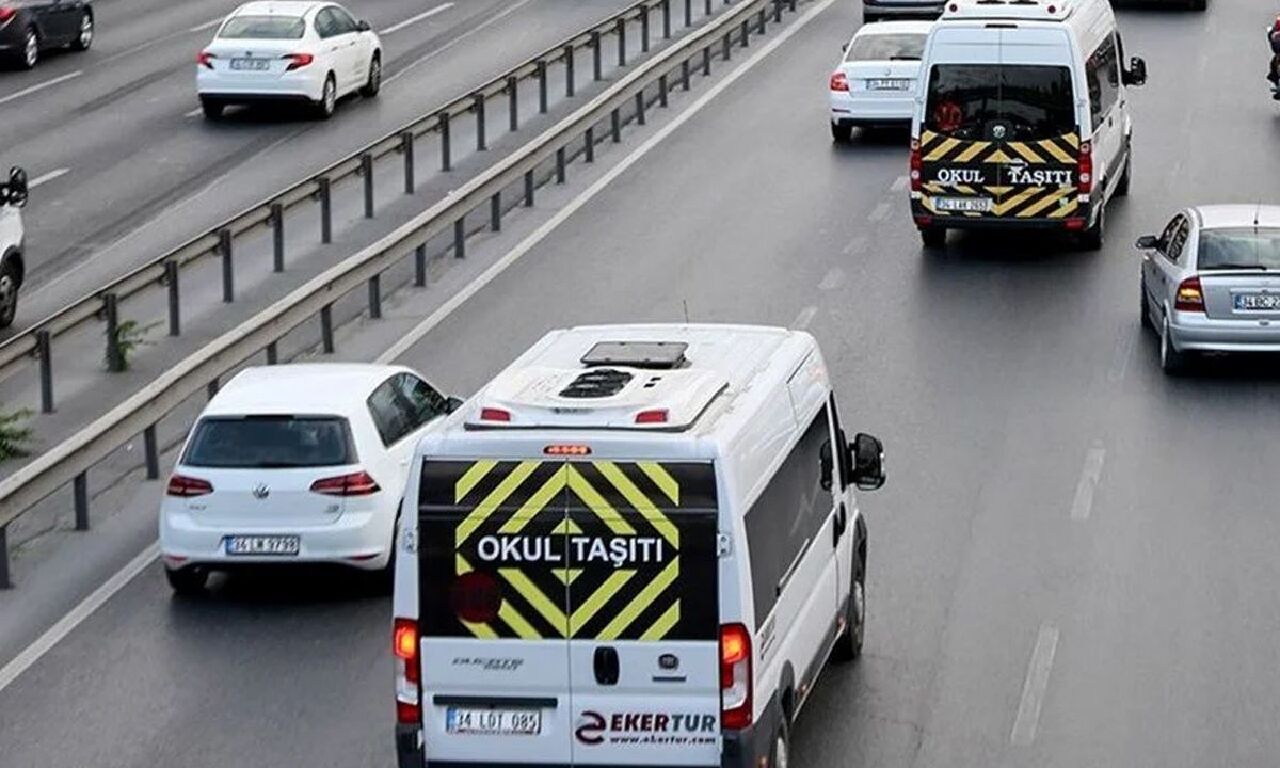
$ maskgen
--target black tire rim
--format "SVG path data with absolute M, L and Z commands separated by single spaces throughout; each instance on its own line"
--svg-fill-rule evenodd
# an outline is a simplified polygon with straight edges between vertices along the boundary
M 86 13 L 82 15 L 80 26 L 79 43 L 81 48 L 87 48 L 91 45 L 94 33 L 93 28 L 93 21 L 90 14 Z

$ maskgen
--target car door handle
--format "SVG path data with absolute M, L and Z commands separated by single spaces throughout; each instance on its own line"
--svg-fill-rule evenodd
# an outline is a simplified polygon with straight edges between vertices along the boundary
M 593 671 L 597 683 L 603 686 L 617 685 L 620 675 L 620 662 L 617 650 L 609 646 L 596 647 L 593 658 Z

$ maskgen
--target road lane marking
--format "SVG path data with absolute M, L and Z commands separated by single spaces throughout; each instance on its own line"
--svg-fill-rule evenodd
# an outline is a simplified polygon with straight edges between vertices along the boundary
M 801 311 L 790 327 L 796 330 L 806 330 L 818 312 L 818 307 L 811 305 L 801 310 Z
M 1058 628 L 1048 624 L 1041 624 L 1035 648 L 1029 663 L 1021 700 L 1015 721 L 1011 733 L 1011 743 L 1018 746 L 1029 746 L 1035 739 L 1043 701 L 1046 692 L 1059 638 Z
M 866 243 L 866 237 L 863 235 L 857 235 L 848 242 L 842 251 L 843 255 L 851 255 L 855 252 L 862 250 Z
M 221 16 L 200 24 L 196 26 L 190 27 L 187 31 L 191 33 L 207 30 L 222 23 L 222 21 L 227 17 Z
M 886 218 L 890 212 L 891 205 L 887 200 L 877 205 L 868 216 L 869 221 L 874 222 L 879 222 Z
M 419 14 L 392 25 L 384 29 L 381 33 L 383 35 L 395 33 L 416 23 L 446 11 L 454 6 L 452 2 L 448 2 Z
M 408 332 L 390 348 L 377 358 L 377 362 L 383 364 L 397 359 L 446 319 L 463 304 L 519 260 L 619 177 L 703 109 L 714 99 L 833 4 L 837 0 L 820 0 L 797 20 L 740 64 L 720 81 L 713 85 L 678 115 L 635 149 L 508 252 Z
M 384 79 L 384 86 L 388 85 L 418 66 L 453 48 L 460 43 L 490 26 L 531 2 L 533 0 L 519 0 L 504 10 L 472 29 L 459 35 L 444 45 L 424 55 L 418 59 L 406 65 L 396 73 Z
M 823 277 L 818 286 L 820 290 L 827 291 L 835 289 L 843 285 L 845 280 L 845 273 L 838 267 L 834 267 Z
M 1071 509 L 1071 519 L 1083 521 L 1088 519 L 1090 515 L 1095 491 L 1100 480 L 1105 458 L 1106 452 L 1100 441 L 1095 440 L 1087 452 L 1081 475 L 1076 490 Z
M 1140 332 L 1132 323 L 1125 323 L 1119 334 L 1107 376 L 1109 382 L 1116 383 L 1123 380 L 1137 340 Z
M 33 85 L 9 95 L 0 97 L 0 104 L 5 103 L 81 76 L 83 72 L 81 69 L 76 71 L 39 83 Z
M 0 670 L 0 693 L 109 599 L 122 589 L 159 557 L 159 543 L 154 542 L 78 604 L 61 619 L 23 650 Z
M 895 179 L 891 186 L 891 191 L 896 192 L 901 192 L 906 190 L 909 182 L 907 175 L 902 175 Z
M 67 174 L 71 170 L 68 168 L 60 168 L 41 175 L 29 180 L 28 185 L 28 189 L 34 189 L 46 183 L 50 182 Z
M 196 117 L 201 115 L 203 111 L 203 107 L 198 107 L 184 114 L 184 118 L 191 118 Z

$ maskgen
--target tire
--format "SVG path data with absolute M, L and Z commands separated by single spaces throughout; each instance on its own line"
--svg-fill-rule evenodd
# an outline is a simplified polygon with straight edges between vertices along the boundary
M 380 55 L 375 54 L 370 61 L 368 78 L 366 84 L 360 88 L 360 95 L 365 98 L 373 98 L 377 96 L 380 91 L 382 80 L 382 72 Z
M 1139 309 L 1140 315 L 1140 323 L 1142 328 L 1155 331 L 1155 327 L 1151 319 L 1150 308 L 1150 304 L 1144 280 L 1140 285 L 1140 305 Z
M 947 231 L 945 227 L 931 226 L 919 229 L 924 247 L 931 249 L 937 249 L 944 248 L 946 244 Z
M 852 138 L 852 126 L 839 124 L 835 123 L 831 123 L 831 135 L 834 142 L 838 144 L 849 144 Z
M 322 120 L 326 120 L 332 117 L 336 109 L 337 94 L 336 89 L 336 81 L 333 74 L 329 73 L 326 77 L 322 90 L 321 98 L 314 105 L 315 112 L 317 117 Z
M 1189 361 L 1188 353 L 1179 351 L 1174 348 L 1170 340 L 1171 331 L 1167 317 L 1163 321 L 1160 337 L 1160 361 L 1162 370 L 1168 375 L 1176 375 L 1185 371 Z
M 1132 147 L 1131 142 L 1127 142 L 1125 165 L 1122 175 L 1118 182 L 1113 196 L 1120 197 L 1128 196 L 1130 191 L 1132 167 Z
M 205 118 L 212 121 L 219 120 L 222 116 L 226 105 L 222 101 L 211 98 L 201 98 L 201 107 Z
M 1105 229 L 1106 209 L 1105 202 L 1099 210 L 1097 218 L 1093 225 L 1079 234 L 1079 244 L 1082 249 L 1094 252 L 1099 251 L 1103 248 L 1105 241 Z
M 165 569 L 165 575 L 175 595 L 182 597 L 193 597 L 205 594 L 208 573 L 201 569 L 192 567 L 173 570 Z
M 13 55 L 13 61 L 18 68 L 30 70 L 35 67 L 39 58 L 39 37 L 33 25 L 26 30 L 23 47 L 17 50 Z
M 770 757 L 769 764 L 771 768 L 788 768 L 789 754 L 789 734 L 788 713 L 783 712 L 777 731 L 773 737 L 770 749 Z
M 20 278 L 16 264 L 8 263 L 0 272 L 0 328 L 9 327 L 14 322 L 19 296 Z
M 71 50 L 82 52 L 89 50 L 92 44 L 95 30 L 94 27 L 94 18 L 91 12 L 85 10 L 81 16 L 78 27 L 79 31 L 76 38 L 71 42 L 69 46 Z
M 859 554 L 858 573 L 852 581 L 849 601 L 845 610 L 845 632 L 837 639 L 833 652 L 834 659 L 838 662 L 849 662 L 857 659 L 862 655 L 865 633 L 866 604 L 865 599 L 865 564 Z

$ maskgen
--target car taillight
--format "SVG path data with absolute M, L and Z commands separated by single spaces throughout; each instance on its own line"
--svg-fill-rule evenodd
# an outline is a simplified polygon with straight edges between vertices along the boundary
M 837 70 L 831 74 L 829 81 L 829 89 L 834 92 L 848 92 L 849 88 L 846 75 L 843 71 Z
M 201 51 L 197 53 L 196 60 L 197 64 L 205 67 L 211 69 L 213 68 L 213 61 L 216 57 L 215 55 L 206 51 Z
M 309 53 L 290 53 L 281 57 L 289 61 L 286 70 L 295 70 L 306 66 L 314 61 L 314 55 Z
M 1093 166 L 1090 142 L 1082 142 L 1079 148 L 1077 160 L 1077 190 L 1080 195 L 1090 195 L 1093 187 Z
M 750 726 L 753 718 L 752 699 L 753 686 L 751 636 L 746 626 L 739 623 L 721 625 L 720 633 L 720 671 L 722 714 L 722 727 L 728 729 L 741 729 Z
M 910 153 L 909 170 L 910 186 L 911 190 L 917 192 L 922 190 L 923 186 L 923 162 L 921 145 L 918 139 L 912 139 L 910 146 Z
M 1205 312 L 1200 277 L 1194 276 L 1182 281 L 1178 288 L 1175 301 L 1175 309 L 1179 311 Z
M 0 6 L 0 23 L 6 22 L 12 18 L 17 14 L 17 8 L 10 6 Z
M 165 495 L 177 497 L 192 497 L 210 494 L 214 491 L 211 483 L 202 479 L 175 474 L 170 477 Z
M 374 494 L 381 490 L 376 481 L 366 472 L 362 470 L 351 474 L 316 480 L 310 487 L 310 491 L 319 494 L 335 496 L 361 496 Z
M 471 624 L 484 624 L 494 621 L 498 616 L 502 603 L 502 592 L 496 577 L 488 573 L 480 571 L 470 571 L 455 578 L 449 589 L 449 601 L 454 612 L 461 621 Z
M 420 654 L 420 645 L 417 621 L 410 619 L 396 618 L 394 622 L 393 637 L 393 652 L 396 659 L 396 699 L 397 719 L 398 723 L 415 725 L 421 723 Z

